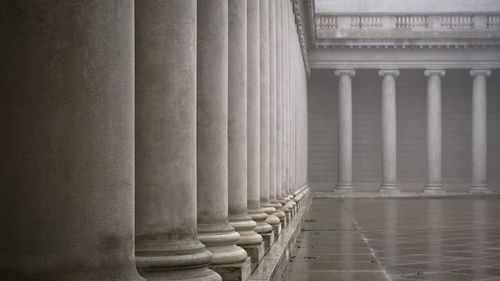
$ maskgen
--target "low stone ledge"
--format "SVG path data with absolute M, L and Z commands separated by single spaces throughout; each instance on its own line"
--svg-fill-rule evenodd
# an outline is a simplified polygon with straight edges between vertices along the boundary
M 302 200 L 302 203 L 300 208 L 290 221 L 288 225 L 281 231 L 281 234 L 272 246 L 250 277 L 249 281 L 278 281 L 282 280 L 283 275 L 288 264 L 289 260 L 295 249 L 297 239 L 301 231 L 302 225 L 305 219 L 305 215 L 309 210 L 311 206 L 313 195 L 308 187 L 304 192 L 304 196 Z
M 500 196 L 500 193 L 495 192 L 488 194 L 474 194 L 462 192 L 463 193 L 455 192 L 436 193 L 410 192 L 387 193 L 381 192 L 361 192 L 339 193 L 332 191 L 330 192 L 314 192 L 314 198 L 325 199 L 343 199 L 348 198 L 353 199 L 360 198 L 393 198 L 397 199 L 412 198 L 438 198 L 461 197 L 479 198 L 484 197 L 496 197 Z

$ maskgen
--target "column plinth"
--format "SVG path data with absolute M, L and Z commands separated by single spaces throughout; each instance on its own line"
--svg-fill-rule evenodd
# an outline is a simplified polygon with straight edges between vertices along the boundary
M 335 76 L 339 77 L 338 92 L 338 110 L 339 114 L 338 118 L 338 180 L 335 188 L 335 192 L 344 193 L 354 192 L 355 188 L 352 181 L 352 89 L 351 80 L 355 75 L 355 71 L 352 69 L 339 69 L 335 71 Z
M 440 194 L 445 193 L 442 182 L 441 160 L 442 156 L 442 126 L 441 103 L 441 77 L 444 77 L 445 71 L 441 69 L 429 69 L 424 72 L 424 76 L 428 77 L 427 88 L 427 182 L 425 186 L 424 193 L 431 194 Z
M 396 112 L 396 79 L 399 75 L 399 70 L 393 69 L 384 69 L 379 71 L 379 76 L 383 78 L 382 85 L 382 157 L 382 183 L 379 192 L 392 194 L 400 192 L 397 182 L 397 140 L 396 125 L 397 121 Z
M 197 165 L 198 231 L 199 239 L 213 255 L 210 267 L 221 275 L 224 280 L 239 280 L 248 278 L 250 267 L 246 251 L 236 244 L 240 236 L 228 222 L 228 59 L 228 0 L 198 0 L 197 17 L 197 131 Z M 239 270 L 238 277 L 233 273 Z
M 491 71 L 487 69 L 472 69 L 469 74 L 473 77 L 472 118 L 472 176 L 471 193 L 481 193 L 479 194 L 491 193 L 488 187 L 487 180 L 487 77 L 491 75 Z

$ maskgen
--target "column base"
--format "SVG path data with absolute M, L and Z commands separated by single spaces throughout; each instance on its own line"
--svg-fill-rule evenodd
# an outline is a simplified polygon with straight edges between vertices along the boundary
M 156 281 L 169 281 L 173 280 L 184 281 L 222 281 L 222 276 L 212 270 L 208 268 L 196 268 L 198 269 L 179 270 L 175 270 L 167 272 L 151 272 L 144 276 L 147 280 Z
M 491 190 L 489 190 L 487 185 L 471 185 L 471 188 L 470 193 L 473 194 L 490 194 L 492 193 Z
M 267 253 L 272 245 L 274 243 L 275 239 L 274 231 L 269 232 L 271 233 L 261 234 L 264 240 L 265 252 Z
M 252 271 L 251 266 L 251 260 L 248 256 L 245 261 L 239 263 L 223 265 L 219 265 L 209 266 L 209 268 L 213 270 L 219 274 L 222 278 L 222 280 L 227 281 L 247 281 L 250 277 Z
M 227 223 L 221 223 L 217 224 L 198 224 L 198 240 L 206 246 L 208 251 L 212 253 L 212 258 L 210 262 L 210 266 L 227 265 L 240 263 L 245 261 L 247 257 L 247 254 L 245 250 L 238 246 L 236 244 L 240 237 L 239 233 L 234 231 L 234 228 Z
M 264 240 L 259 244 L 255 246 L 242 246 L 242 247 L 247 253 L 250 258 L 251 258 L 252 270 L 261 262 L 265 255 L 265 249 Z
M 401 193 L 401 192 L 397 184 L 389 184 L 386 183 L 382 184 L 378 191 L 380 193 L 386 195 L 397 195 Z
M 258 224 L 249 217 L 241 219 L 230 218 L 230 224 L 240 235 L 240 237 L 236 244 L 244 249 L 247 253 L 250 258 L 251 258 L 252 264 L 258 264 L 262 259 L 264 255 L 264 244 L 263 237 L 254 230 Z
M 209 265 L 212 255 L 203 244 L 196 240 L 179 240 L 174 243 L 170 243 L 168 249 L 163 249 L 162 251 L 154 250 L 160 242 L 145 240 L 138 237 L 136 245 L 136 266 L 141 276 L 149 280 L 161 281 L 174 280 L 217 281 L 221 281 L 221 277 L 216 273 L 206 267 Z
M 263 237 L 265 248 L 266 253 L 273 241 L 275 240 L 270 238 L 270 237 L 274 238 L 273 229 L 271 225 L 266 222 L 268 215 L 265 213 L 260 209 L 251 209 L 247 211 L 249 215 L 253 220 L 257 222 L 257 226 L 255 227 L 255 231 Z
M 446 190 L 444 188 L 442 184 L 426 184 L 423 192 L 424 194 L 437 195 L 442 194 L 446 194 Z
M 336 193 L 340 193 L 344 194 L 347 193 L 351 193 L 355 192 L 355 188 L 353 184 L 349 183 L 338 183 L 335 187 L 334 192 Z

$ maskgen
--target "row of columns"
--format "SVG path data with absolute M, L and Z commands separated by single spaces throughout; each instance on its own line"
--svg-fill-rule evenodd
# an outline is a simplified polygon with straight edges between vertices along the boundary
M 445 76 L 445 69 L 427 69 L 423 72 L 427 79 L 427 182 L 423 193 L 438 194 L 446 192 L 442 183 L 441 166 L 442 149 L 441 84 L 441 78 Z M 472 101 L 472 176 L 471 193 L 489 193 L 487 182 L 487 98 L 486 78 L 491 75 L 490 69 L 471 69 L 470 74 L 473 78 Z M 396 100 L 396 79 L 399 75 L 399 69 L 381 69 L 378 75 L 382 77 L 382 181 L 379 193 L 400 193 L 396 175 L 397 167 Z M 355 75 L 355 69 L 337 69 L 334 74 L 339 77 L 338 92 L 338 134 L 339 138 L 338 145 L 338 181 L 335 188 L 335 192 L 351 192 L 355 191 L 352 179 L 352 80 Z
M 71 0 L 51 3 L 0 4 L 4 15 L 1 20 L 6 48 L 3 52 L 2 98 L 0 116 L 2 162 L 0 195 L 3 199 L 0 215 L 3 230 L 0 234 L 0 280 L 246 280 L 296 211 L 306 191 L 307 112 L 306 105 L 306 76 L 290 0 L 245 0 L 93 1 L 83 2 Z

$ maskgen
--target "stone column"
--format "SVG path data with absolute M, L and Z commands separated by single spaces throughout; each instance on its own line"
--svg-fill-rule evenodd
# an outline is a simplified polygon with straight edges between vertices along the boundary
M 247 146 L 248 164 L 247 169 L 248 173 L 247 177 L 248 189 L 248 212 L 252 219 L 256 221 L 258 226 L 254 230 L 263 236 L 267 247 L 273 242 L 273 227 L 266 222 L 267 215 L 260 205 L 260 42 L 260 27 L 259 23 L 260 5 L 260 1 L 248 1 L 247 20 L 248 20 L 247 49 L 248 58 L 247 73 L 247 135 L 248 139 Z
M 472 118 L 472 178 L 471 193 L 490 193 L 487 183 L 487 77 L 491 75 L 491 71 L 488 69 L 472 69 L 469 74 L 473 77 Z
M 260 203 L 262 208 L 268 215 L 266 222 L 273 226 L 275 237 L 281 232 L 280 222 L 279 218 L 273 215 L 277 210 L 270 204 L 269 197 L 269 163 L 270 157 L 269 153 L 270 137 L 270 90 L 269 84 L 270 80 L 269 73 L 269 0 L 260 0 L 259 10 L 260 10 L 259 20 L 260 44 Z
M 143 280 L 136 271 L 134 255 L 134 2 L 130 0 L 116 1 L 84 1 L 68 0 L 48 2 L 40 1 L 4 1 L 0 3 L 3 45 L 0 55 L 2 63 L 0 106 L 0 152 L 2 156 L 0 167 L 0 194 L 2 201 L 0 208 L 0 222 L 2 226 L 0 233 L 0 280 L 57 280 L 136 281 Z
M 148 279 L 204 280 L 221 280 L 220 276 L 207 268 L 212 256 L 197 239 L 196 190 L 196 0 L 177 0 L 158 2 L 153 0 L 137 1 L 135 7 L 135 67 L 136 81 L 135 85 L 136 123 L 135 151 L 136 155 L 136 252 L 137 266 L 141 274 Z M 180 38 L 177 40 L 165 40 L 165 38 Z
M 397 184 L 397 140 L 396 125 L 397 121 L 396 112 L 396 79 L 399 75 L 399 70 L 391 69 L 384 69 L 379 71 L 379 76 L 383 77 L 382 88 L 382 137 L 383 141 L 382 150 L 383 157 L 382 164 L 382 183 L 379 192 L 386 193 L 399 193 L 399 188 Z
M 228 206 L 229 218 L 230 224 L 241 234 L 237 244 L 245 249 L 254 263 L 258 263 L 264 255 L 263 237 L 254 231 L 256 224 L 249 216 L 247 212 L 247 102 L 247 1 L 235 0 L 228 0 L 229 14 L 229 34 L 228 67 L 229 73 L 228 86 L 229 90 L 228 95 L 228 194 L 229 201 Z
M 275 13 L 276 21 L 275 19 L 276 37 L 276 88 L 277 126 L 276 131 L 277 129 L 276 170 L 276 201 L 282 206 L 278 208 L 285 213 L 289 212 L 288 208 L 283 206 L 287 202 L 283 198 L 284 189 L 283 180 L 284 171 L 283 167 L 284 143 L 284 128 L 283 124 L 284 116 L 284 92 L 283 61 L 284 51 L 283 28 L 283 0 L 279 0 L 275 1 L 269 1 L 275 3 Z M 280 219 L 282 227 L 286 226 L 287 221 L 285 216 L 280 215 Z
M 335 75 L 339 77 L 338 92 L 338 110 L 339 114 L 338 121 L 338 177 L 337 184 L 335 188 L 335 192 L 353 192 L 355 189 L 352 182 L 352 89 L 351 80 L 355 75 L 355 71 L 352 69 L 339 69 L 335 71 Z
M 249 266 L 244 266 L 247 259 L 247 252 L 234 244 L 239 240 L 240 236 L 228 222 L 228 0 L 198 0 L 197 24 L 198 28 L 197 37 L 197 159 L 198 234 L 200 241 L 205 244 L 213 256 L 211 263 L 213 269 L 219 273 L 225 281 L 234 279 L 226 270 L 230 269 L 229 265 L 241 268 L 240 278 L 249 274 Z
M 276 1 L 269 1 L 269 73 L 270 81 L 269 85 L 270 101 L 270 135 L 269 137 L 270 141 L 269 152 L 270 150 L 269 171 L 269 199 L 271 203 L 277 203 L 276 190 L 276 159 L 277 155 L 276 151 L 277 145 L 277 111 L 276 94 L 277 90 L 276 79 L 276 56 L 277 52 L 276 25 L 276 9 L 275 5 Z
M 435 194 L 444 193 L 445 191 L 442 184 L 441 169 L 441 151 L 442 147 L 441 136 L 441 77 L 445 76 L 445 71 L 441 69 L 427 69 L 424 73 L 427 78 L 428 76 L 427 93 L 427 182 L 425 186 L 424 193 Z

